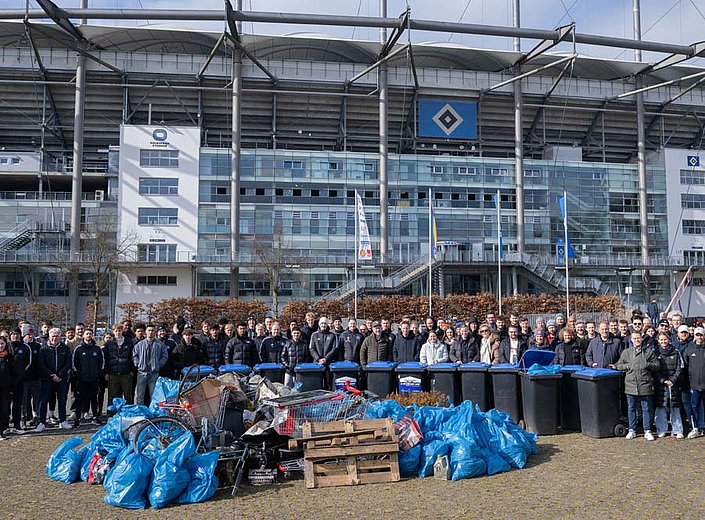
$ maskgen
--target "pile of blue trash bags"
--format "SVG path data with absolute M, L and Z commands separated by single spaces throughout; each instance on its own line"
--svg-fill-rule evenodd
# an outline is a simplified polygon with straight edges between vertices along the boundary
M 69 438 L 56 449 L 47 462 L 46 471 L 50 478 L 68 484 L 81 480 L 93 484 L 102 484 L 106 492 L 104 500 L 107 504 L 129 509 L 144 509 L 148 504 L 155 509 L 176 503 L 180 504 L 203 502 L 212 497 L 218 488 L 218 480 L 215 474 L 218 458 L 218 452 L 197 453 L 193 434 L 189 431 L 184 432 L 167 447 L 151 458 L 136 452 L 123 433 L 129 426 L 144 419 L 151 419 L 163 415 L 157 404 L 176 395 L 179 385 L 160 378 L 150 406 L 126 405 L 124 399 L 114 399 L 112 409 L 117 413 L 90 438 L 89 442 L 81 447 L 83 440 L 82 436 Z
M 407 451 L 399 451 L 400 473 L 404 476 L 430 477 L 434 475 L 434 464 L 439 457 L 448 456 L 450 474 L 453 481 L 485 475 L 492 475 L 508 471 L 514 468 L 523 469 L 530 454 L 538 455 L 537 436 L 522 429 L 505 413 L 494 409 L 483 413 L 468 400 L 458 406 L 449 408 L 413 405 L 405 408 L 393 399 L 370 403 L 366 415 L 369 419 L 390 418 L 396 423 L 408 414 L 416 421 L 423 436 L 421 442 Z

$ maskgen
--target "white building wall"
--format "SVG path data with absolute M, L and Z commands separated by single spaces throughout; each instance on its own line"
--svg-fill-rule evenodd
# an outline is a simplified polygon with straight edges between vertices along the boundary
M 175 263 L 189 262 L 197 250 L 198 232 L 199 153 L 200 130 L 196 127 L 143 126 L 123 125 L 121 129 L 118 199 L 119 233 L 122 238 L 134 237 L 136 254 L 139 246 L 164 246 L 175 245 Z M 139 266 L 120 274 L 117 286 L 116 304 L 138 301 L 144 303 L 154 302 L 167 298 L 192 296 L 192 283 L 191 268 L 174 266 L 174 258 L 170 258 L 170 265 L 149 256 L 146 260 L 136 255 Z M 140 208 L 174 208 L 178 210 L 176 224 L 140 224 L 138 217 Z M 178 152 L 178 167 L 140 165 L 141 150 L 154 151 L 169 150 Z M 140 179 L 158 179 L 178 179 L 178 194 L 139 194 Z M 138 276 L 177 276 L 177 286 L 138 284 Z

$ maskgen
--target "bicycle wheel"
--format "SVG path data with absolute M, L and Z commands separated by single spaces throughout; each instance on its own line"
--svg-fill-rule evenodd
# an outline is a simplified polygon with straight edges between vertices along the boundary
M 135 428 L 132 440 L 133 449 L 137 453 L 142 455 L 155 462 L 161 452 L 182 435 L 190 430 L 189 426 L 177 419 L 169 417 L 159 417 L 152 419 L 148 419 L 140 422 Z

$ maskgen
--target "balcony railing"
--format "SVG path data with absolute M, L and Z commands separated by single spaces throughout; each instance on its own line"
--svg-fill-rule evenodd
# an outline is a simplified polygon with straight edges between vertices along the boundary
M 36 191 L 0 191 L 0 200 L 29 201 L 72 201 L 72 192 Z M 101 197 L 100 192 L 97 196 L 95 191 L 90 192 L 82 192 L 82 201 L 106 201 L 111 200 L 104 191 Z

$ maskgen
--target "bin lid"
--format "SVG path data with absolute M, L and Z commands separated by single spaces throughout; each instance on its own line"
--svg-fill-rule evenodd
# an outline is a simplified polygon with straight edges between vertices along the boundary
M 282 364 L 276 363 L 262 363 L 260 364 L 256 364 L 254 368 L 255 371 L 274 370 L 283 370 L 284 368 Z
M 376 361 L 378 362 L 373 362 L 366 365 L 365 370 L 372 371 L 391 371 L 398 365 L 394 362 L 382 361 Z
M 242 364 L 226 364 L 220 366 L 218 370 L 222 373 L 226 372 L 249 373 L 253 370 L 250 366 Z
M 489 372 L 516 372 L 519 370 L 519 366 L 514 364 L 508 363 L 502 363 L 498 364 L 490 365 Z
M 546 366 L 551 365 L 555 357 L 555 352 L 550 350 L 530 349 L 525 351 L 520 360 L 519 365 L 521 369 L 526 370 L 536 363 L 542 366 Z
M 428 370 L 432 372 L 454 372 L 457 370 L 457 366 L 455 363 L 451 363 L 439 363 L 426 366 Z
M 604 379 L 608 378 L 621 377 L 622 372 L 615 370 L 603 368 L 586 368 L 586 369 L 573 373 L 572 377 L 580 379 L 591 380 Z
M 216 370 L 212 367 L 208 365 L 199 365 L 198 370 L 194 368 L 191 372 L 193 377 L 197 377 L 200 371 L 200 376 L 209 375 L 215 373 Z M 186 367 L 182 369 L 182 374 L 186 374 L 189 371 L 190 367 Z
M 472 362 L 459 365 L 458 368 L 459 371 L 487 371 L 491 365 L 479 362 Z
M 330 364 L 330 368 L 333 370 L 357 370 L 361 367 L 358 363 L 349 361 L 341 361 L 335 362 Z
M 582 365 L 564 365 L 561 369 L 562 374 L 563 373 L 571 373 L 587 369 L 588 368 Z
M 317 363 L 303 363 L 296 365 L 295 372 L 321 372 L 325 371 L 325 366 L 321 365 Z
M 531 380 L 540 379 L 562 379 L 562 373 L 531 373 L 522 371 L 520 374 L 521 377 Z
M 426 365 L 418 362 L 405 362 L 397 365 L 396 370 L 398 372 L 406 372 L 410 373 L 421 372 L 425 371 L 427 367 Z

